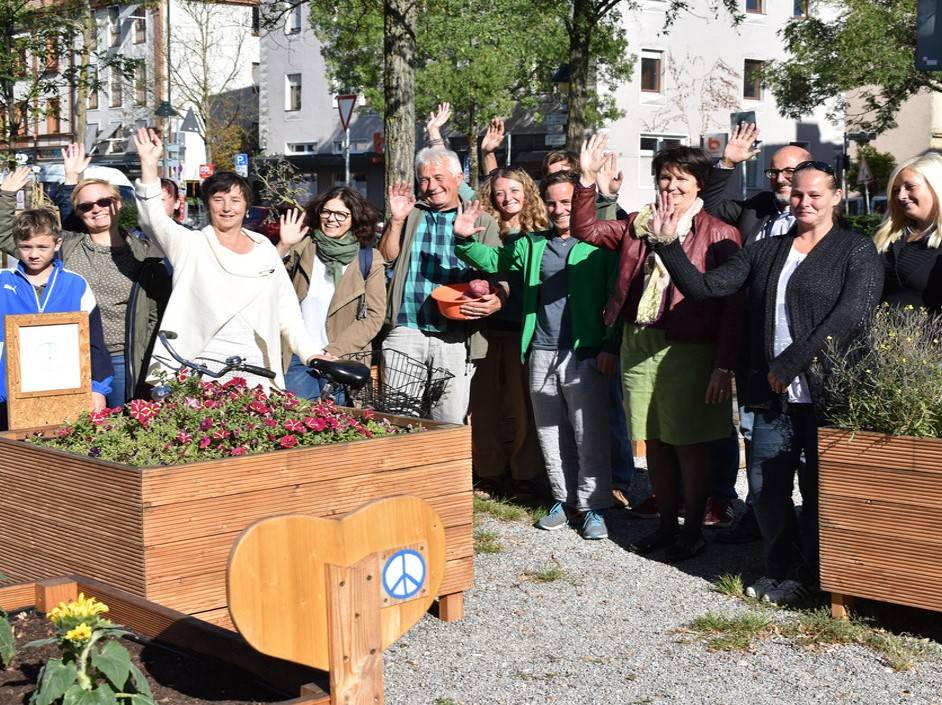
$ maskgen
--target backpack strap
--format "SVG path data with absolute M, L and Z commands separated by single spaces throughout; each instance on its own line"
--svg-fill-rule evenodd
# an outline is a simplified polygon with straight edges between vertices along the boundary
M 365 283 L 372 267 L 373 253 L 373 248 L 369 246 L 359 248 L 358 255 L 358 259 L 360 271 Z M 365 318 L 367 308 L 365 291 L 363 296 L 361 296 L 358 304 L 356 318 L 359 320 Z

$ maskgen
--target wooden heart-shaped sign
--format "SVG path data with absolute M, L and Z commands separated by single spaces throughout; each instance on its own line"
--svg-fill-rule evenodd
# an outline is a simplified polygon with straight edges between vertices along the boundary
M 329 668 L 326 566 L 351 567 L 375 555 L 376 576 L 366 575 L 368 593 L 380 602 L 381 642 L 384 650 L 419 620 L 436 597 L 444 571 L 445 557 L 444 528 L 438 515 L 428 503 L 416 497 L 394 497 L 374 501 L 337 520 L 295 514 L 265 519 L 249 526 L 236 541 L 231 552 L 227 578 L 228 604 L 233 624 L 252 646 L 262 653 L 325 670 Z

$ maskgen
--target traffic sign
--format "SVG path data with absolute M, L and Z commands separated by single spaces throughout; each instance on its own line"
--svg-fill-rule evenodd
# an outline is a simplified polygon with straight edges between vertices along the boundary
M 861 157 L 858 165 L 857 184 L 862 185 L 872 183 L 874 179 L 872 172 L 865 158 Z
M 358 95 L 354 94 L 336 95 L 336 100 L 342 128 L 346 130 L 349 126 L 352 116 L 353 111 L 357 103 Z
M 201 180 L 209 177 L 214 174 L 214 164 L 210 163 L 211 164 L 201 164 L 199 167 L 199 176 Z
M 248 177 L 248 154 L 244 153 L 238 153 L 234 155 L 235 172 L 242 177 Z
M 728 133 L 710 133 L 702 136 L 701 141 L 702 147 L 711 158 L 722 158 L 728 141 Z

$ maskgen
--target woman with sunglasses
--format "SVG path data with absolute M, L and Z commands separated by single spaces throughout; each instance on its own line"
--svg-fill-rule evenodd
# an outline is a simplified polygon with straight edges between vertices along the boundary
M 304 322 L 318 349 L 318 357 L 332 359 L 367 350 L 382 326 L 386 305 L 385 270 L 382 255 L 373 247 L 379 213 L 359 192 L 347 187 L 338 187 L 317 196 L 306 206 L 303 222 L 298 211 L 281 229 L 278 248 L 292 281 Z M 322 381 L 296 355 L 285 351 L 283 355 L 286 389 L 302 397 L 315 400 L 321 393 Z M 337 403 L 344 402 L 335 396 Z
M 755 513 L 763 537 L 766 566 L 765 575 L 746 590 L 750 596 L 778 604 L 792 604 L 802 599 L 818 581 L 818 463 L 817 428 L 823 417 L 825 381 L 828 371 L 823 349 L 830 340 L 842 348 L 865 333 L 883 287 L 883 266 L 872 241 L 837 226 L 834 215 L 843 198 L 832 168 L 825 162 L 805 161 L 794 167 L 790 203 L 796 222 L 788 234 L 750 244 L 717 268 L 702 273 L 690 263 L 677 238 L 678 215 L 670 194 L 660 194 L 649 240 L 682 293 L 693 299 L 723 297 L 747 289 L 750 333 L 748 373 L 745 388 L 738 391 L 747 407 L 756 410 L 748 475 Z M 803 501 L 799 526 L 791 498 L 796 469 Z M 798 467 L 803 452 L 805 461 L 802 471 Z
M 146 240 L 133 236 L 118 225 L 122 202 L 119 191 L 109 182 L 101 179 L 80 179 L 89 161 L 80 145 L 71 144 L 63 150 L 65 180 L 58 198 L 69 200 L 84 232 L 62 231 L 61 259 L 65 267 L 83 276 L 89 284 L 100 309 L 105 342 L 114 368 L 112 391 L 105 397 L 108 407 L 118 407 L 137 394 L 142 392 L 147 363 L 156 335 L 157 327 L 170 293 L 170 278 L 162 263 L 162 254 Z M 1 238 L 0 250 L 16 257 L 13 238 Z

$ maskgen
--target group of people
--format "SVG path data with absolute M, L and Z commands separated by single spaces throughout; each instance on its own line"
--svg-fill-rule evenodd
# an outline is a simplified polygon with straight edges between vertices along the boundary
M 621 175 L 603 132 L 587 139 L 579 154 L 563 151 L 548 154 L 538 185 L 524 169 L 495 164 L 504 126 L 493 120 L 481 144 L 487 176 L 477 194 L 465 183 L 461 161 L 441 140 L 447 104 L 428 120 L 428 144 L 415 155 L 416 184 L 389 184 L 387 222 L 377 243 L 378 212 L 353 188 L 335 188 L 282 215 L 278 245 L 242 226 L 253 197 L 250 182 L 231 172 L 216 173 L 201 185 L 210 223 L 198 232 L 177 221 L 175 184 L 158 176 L 163 144 L 155 132 L 143 128 L 134 136 L 142 168 L 136 187 L 140 235 L 120 229 L 121 194 L 106 181 L 80 178 L 88 160 L 78 144 L 65 150 L 65 186 L 58 195 L 64 230 L 48 211 L 30 210 L 14 215 L 16 192 L 27 185 L 28 169 L 15 170 L 0 185 L 0 249 L 18 258 L 17 268 L 2 271 L 1 313 L 83 310 L 90 313 L 94 408 L 113 407 L 147 393 L 147 385 L 176 366 L 156 336 L 158 329 L 174 331 L 176 352 L 188 359 L 216 363 L 234 355 L 276 373 L 248 381 L 317 399 L 323 383 L 308 363 L 381 349 L 385 355 L 404 354 L 453 375 L 430 411 L 436 421 L 471 424 L 475 479 L 484 487 L 536 493 L 544 481 L 554 504 L 535 526 L 550 531 L 576 526 L 586 540 L 607 538 L 605 514 L 613 505 L 659 521 L 656 529 L 629 547 L 640 554 L 664 550 L 664 561 L 685 561 L 705 549 L 703 526 L 730 525 L 739 457 L 733 402 L 746 449 L 747 511 L 725 536 L 730 543 L 762 538 L 765 575 L 748 588 L 749 595 L 782 604 L 800 600 L 817 582 L 817 427 L 825 418 L 826 346 L 846 347 L 864 334 L 878 302 L 942 309 L 942 285 L 935 270 L 942 241 L 942 156 L 933 153 L 904 163 L 890 176 L 888 212 L 873 241 L 845 228 L 840 217 L 843 195 L 832 168 L 796 145 L 776 150 L 766 171 L 770 189 L 744 201 L 725 198 L 726 184 L 738 164 L 757 155 L 755 126 L 739 125 L 716 165 L 702 150 L 685 146 L 664 149 L 652 161 L 656 201 L 628 214 L 617 207 Z M 486 278 L 490 292 L 460 304 L 461 321 L 443 316 L 431 294 L 436 288 Z M 644 441 L 653 493 L 626 505 L 633 471 L 631 441 Z M 802 497 L 800 518 L 791 500 L 796 473 Z

